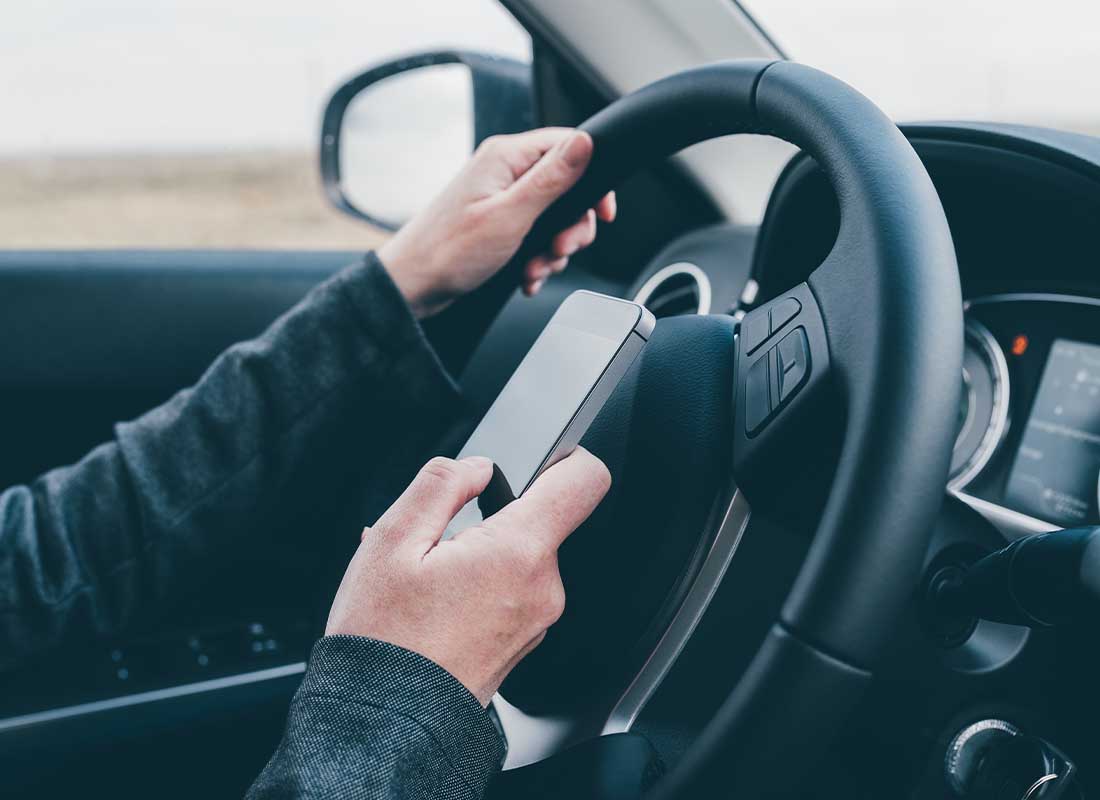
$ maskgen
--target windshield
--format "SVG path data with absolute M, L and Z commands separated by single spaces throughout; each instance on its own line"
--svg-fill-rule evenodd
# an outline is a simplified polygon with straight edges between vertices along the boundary
M 879 0 L 742 0 L 742 4 L 789 58 L 818 67 L 852 84 L 899 121 L 942 119 L 992 120 L 1046 126 L 1100 135 L 1100 2 L 1075 0 Z

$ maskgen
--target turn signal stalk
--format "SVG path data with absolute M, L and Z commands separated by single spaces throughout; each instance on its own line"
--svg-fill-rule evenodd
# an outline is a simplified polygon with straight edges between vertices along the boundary
M 1036 627 L 1092 622 L 1100 619 L 1100 527 L 1088 527 L 1027 536 L 977 561 L 964 570 L 938 580 L 931 588 L 936 613 L 943 618 L 975 617 L 1008 624 Z

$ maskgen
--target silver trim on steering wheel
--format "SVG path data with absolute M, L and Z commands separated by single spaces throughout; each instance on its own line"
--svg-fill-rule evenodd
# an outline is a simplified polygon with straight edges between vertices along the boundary
M 750 518 L 750 509 L 746 499 L 739 491 L 735 491 L 718 533 L 707 556 L 686 597 L 648 659 L 612 710 L 601 733 L 606 734 L 624 732 L 630 729 L 636 719 L 674 664 L 702 618 L 720 584 L 739 545 Z
M 589 715 L 538 716 L 529 714 L 514 706 L 499 694 L 493 698 L 493 704 L 508 742 L 508 750 L 503 769 L 512 769 L 543 760 L 574 743 L 598 736 L 628 731 L 668 674 L 708 608 L 735 554 L 750 519 L 751 509 L 741 492 L 734 488 L 725 504 L 719 527 L 708 552 L 683 600 L 665 631 L 638 672 L 610 707 Z

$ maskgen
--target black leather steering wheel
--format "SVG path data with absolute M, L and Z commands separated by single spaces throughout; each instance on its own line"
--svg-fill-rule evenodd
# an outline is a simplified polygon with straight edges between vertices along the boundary
M 655 790 L 656 797 L 704 797 L 719 787 L 725 797 L 781 797 L 795 786 L 800 766 L 820 755 L 863 695 L 890 644 L 890 634 L 915 586 L 934 518 L 944 495 L 957 410 L 963 339 L 961 294 L 953 246 L 940 201 L 922 164 L 900 131 L 873 103 L 847 85 L 819 71 L 792 62 L 738 61 L 707 66 L 661 80 L 617 101 L 582 125 L 595 141 L 594 157 L 582 181 L 543 216 L 528 239 L 532 250 L 637 169 L 703 140 L 736 133 L 768 133 L 805 149 L 818 161 L 837 192 L 842 220 L 835 247 L 806 281 L 746 316 L 725 357 L 735 360 L 731 436 L 733 476 L 750 501 L 798 489 L 797 482 L 784 483 L 822 431 L 836 431 L 839 450 L 831 483 L 809 552 L 778 616 L 741 679 L 683 761 Z

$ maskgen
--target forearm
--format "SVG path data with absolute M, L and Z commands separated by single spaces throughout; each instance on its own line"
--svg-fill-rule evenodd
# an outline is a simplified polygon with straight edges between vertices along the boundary
M 194 386 L 135 421 L 116 425 L 115 438 L 75 465 L 50 472 L 27 487 L 16 487 L 0 495 L 0 661 L 58 642 L 77 629 L 86 635 L 112 633 L 189 582 L 200 581 L 212 564 L 242 551 L 292 506 L 309 501 L 294 491 L 294 480 L 306 471 L 315 485 L 363 461 L 415 419 L 437 420 L 455 405 L 456 390 L 435 359 L 397 291 L 374 258 L 319 286 L 257 339 L 235 346 L 223 354 Z
M 469 691 L 447 672 L 422 656 L 389 644 L 364 638 L 340 636 L 324 638 L 316 645 L 304 680 L 292 703 L 284 739 L 248 794 L 250 800 L 335 797 L 373 800 L 435 798 L 450 800 L 478 800 L 503 760 L 503 744 L 488 715 Z

